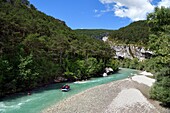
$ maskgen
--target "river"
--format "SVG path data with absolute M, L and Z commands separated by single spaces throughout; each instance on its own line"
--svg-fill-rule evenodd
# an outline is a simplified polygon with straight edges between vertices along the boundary
M 78 82 L 71 83 L 67 83 L 70 85 L 71 89 L 69 92 L 61 92 L 61 90 L 60 89 L 63 84 L 64 83 L 59 83 L 50 85 L 46 87 L 40 88 L 31 92 L 32 94 L 28 96 L 26 93 L 20 93 L 10 96 L 7 97 L 0 100 L 0 113 L 38 113 L 44 109 L 60 101 L 69 97 L 85 90 L 92 87 L 99 85 L 108 83 L 114 81 L 126 78 L 132 73 L 134 74 L 138 72 L 139 71 L 135 70 L 122 68 L 121 69 L 118 73 L 111 75 L 107 76 L 109 77 L 105 77 L 91 78 L 90 80 Z

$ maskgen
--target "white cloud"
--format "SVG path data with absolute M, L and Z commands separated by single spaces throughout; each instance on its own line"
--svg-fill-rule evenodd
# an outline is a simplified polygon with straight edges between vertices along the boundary
M 114 11 L 112 10 L 114 9 L 109 6 L 111 5 L 105 5 L 106 9 L 104 10 L 99 10 L 95 11 L 95 10 L 93 11 L 98 14 L 95 15 L 95 17 L 100 17 L 105 13 Z
M 170 0 L 163 0 L 158 3 L 158 7 L 164 6 L 165 7 L 170 7 Z
M 96 9 L 93 11 L 96 13 L 99 11 Z
M 104 11 L 106 12 L 113 11 L 115 15 L 116 16 L 121 17 L 125 17 L 129 18 L 133 21 L 142 20 L 146 19 L 147 14 L 153 12 L 154 10 L 155 5 L 153 5 L 150 3 L 154 0 L 99 0 L 101 3 L 107 6 L 112 6 L 112 8 L 109 7 L 108 9 L 106 6 L 106 10 L 99 11 L 103 13 L 104 13 Z M 157 6 L 161 6 L 170 7 L 170 0 L 161 0 L 158 4 Z
M 154 6 L 148 1 L 150 0 L 101 0 L 99 1 L 103 4 L 111 4 L 113 5 L 113 9 L 115 10 L 113 10 L 115 14 L 115 16 L 122 17 L 127 17 L 131 19 L 132 21 L 143 20 L 146 18 L 146 14 L 152 12 L 154 10 Z
M 103 4 L 115 3 L 114 2 L 114 0 L 98 0 Z
M 102 13 L 98 13 L 100 14 L 96 14 L 95 17 L 101 17 L 102 15 Z
M 114 10 L 109 6 L 111 5 L 106 5 L 106 9 L 104 10 L 99 11 L 102 13 L 110 12 Z

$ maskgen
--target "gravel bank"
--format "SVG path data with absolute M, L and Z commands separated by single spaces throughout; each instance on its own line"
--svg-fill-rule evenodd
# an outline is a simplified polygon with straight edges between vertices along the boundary
M 129 89 L 125 89 L 121 91 L 118 95 L 112 102 L 108 107 L 105 112 L 106 113 L 128 113 L 126 112 L 132 113 L 136 112 L 137 113 L 137 112 L 144 113 L 155 113 L 159 111 L 156 111 L 154 106 L 148 102 L 148 101 L 142 94 L 139 90 L 132 88 Z
M 144 95 L 148 95 L 148 87 L 142 84 L 140 84 L 129 79 L 124 79 L 126 80 L 122 80 L 102 85 L 92 88 L 89 89 L 81 93 L 75 95 L 65 100 L 64 100 L 57 104 L 52 106 L 45 110 L 41 112 L 44 113 L 116 113 L 160 113 L 170 113 L 164 109 L 159 109 L 160 105 L 159 107 L 154 101 L 149 100 L 144 97 L 142 93 L 144 92 Z

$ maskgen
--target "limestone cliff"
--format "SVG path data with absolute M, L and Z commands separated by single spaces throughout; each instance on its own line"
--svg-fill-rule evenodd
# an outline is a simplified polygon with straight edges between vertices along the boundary
M 123 58 L 121 59 L 125 58 L 134 59 L 132 58 L 137 58 L 141 61 L 147 58 L 152 57 L 150 56 L 154 53 L 153 52 L 148 50 L 143 47 L 140 47 L 132 45 L 127 45 L 123 44 L 125 45 L 117 44 L 112 43 L 114 42 L 109 41 L 109 39 L 105 37 L 103 37 L 103 41 L 104 41 L 109 44 L 110 44 L 111 48 L 115 50 L 116 51 L 116 55 L 115 58 Z

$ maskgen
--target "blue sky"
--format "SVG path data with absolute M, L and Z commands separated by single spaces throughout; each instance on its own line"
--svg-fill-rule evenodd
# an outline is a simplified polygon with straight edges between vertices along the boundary
M 55 18 L 65 21 L 67 25 L 73 29 L 118 29 L 125 26 L 134 21 L 140 20 L 144 20 L 146 18 L 146 14 L 153 12 L 154 7 L 157 6 L 162 6 L 169 7 L 170 5 L 170 0 L 29 0 L 31 4 L 32 4 L 39 10 L 43 12 L 48 15 L 52 16 Z

